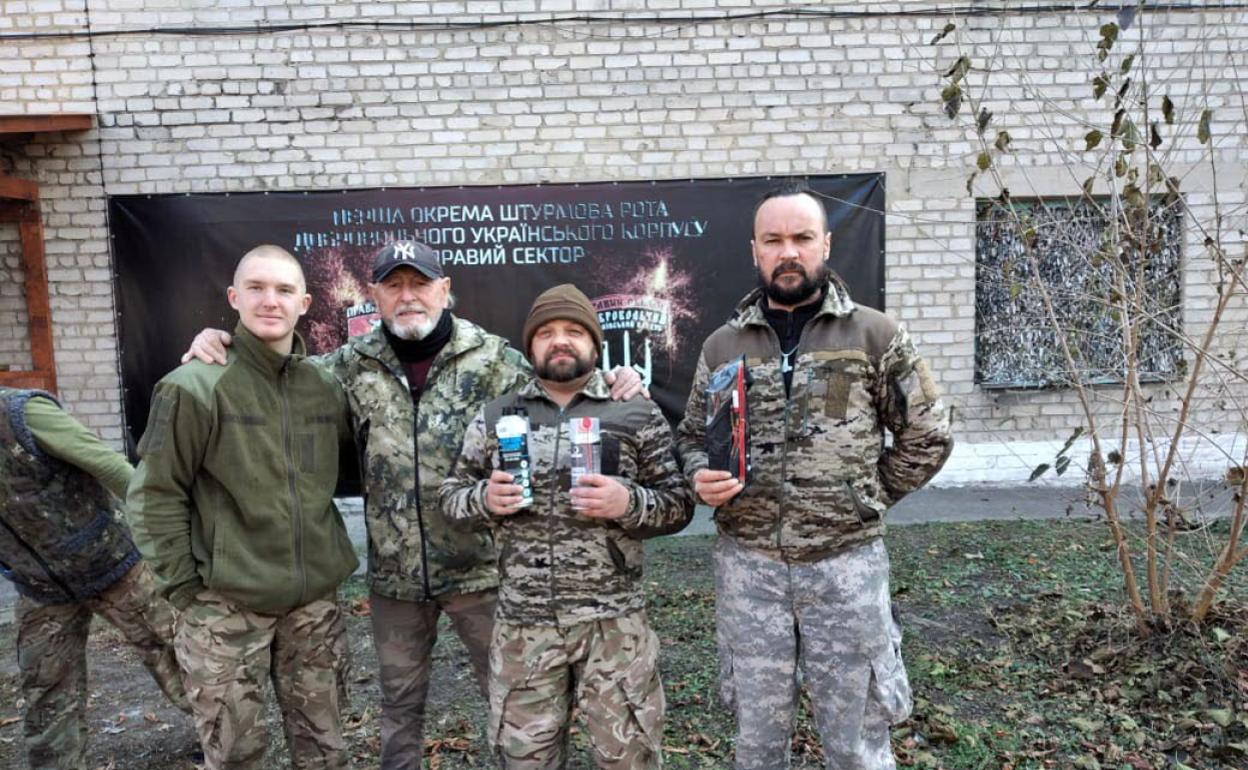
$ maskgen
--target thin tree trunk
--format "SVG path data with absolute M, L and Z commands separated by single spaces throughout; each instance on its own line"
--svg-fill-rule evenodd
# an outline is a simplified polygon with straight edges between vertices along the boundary
M 1231 531 L 1227 541 L 1209 574 L 1191 611 L 1191 619 L 1198 624 L 1204 619 L 1212 605 L 1218 591 L 1233 567 L 1248 553 L 1248 548 L 1237 551 L 1239 539 L 1244 525 L 1245 504 L 1248 499 L 1248 469 L 1244 469 L 1236 501 L 1236 506 L 1232 518 Z

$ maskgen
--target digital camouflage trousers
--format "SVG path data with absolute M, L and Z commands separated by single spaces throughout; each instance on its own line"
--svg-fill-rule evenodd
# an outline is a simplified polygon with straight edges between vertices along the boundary
M 798 669 L 810 695 L 829 770 L 891 770 L 895 765 L 890 746 L 889 727 L 910 715 L 911 691 L 900 655 L 901 632 L 891 615 L 888 581 L 889 561 L 883 541 L 878 539 L 816 562 L 785 562 L 741 545 L 730 537 L 720 535 L 715 546 L 717 633 L 721 667 L 721 696 L 739 723 L 734 756 L 738 770 L 781 770 L 790 766 L 789 749 L 798 700 Z

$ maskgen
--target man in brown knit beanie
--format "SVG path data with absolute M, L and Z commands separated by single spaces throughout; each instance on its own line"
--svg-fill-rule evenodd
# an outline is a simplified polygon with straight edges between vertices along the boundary
M 535 299 L 523 329 L 523 347 L 533 363 L 537 363 L 532 357 L 532 343 L 534 335 L 538 328 L 550 321 L 558 319 L 568 320 L 580 324 L 593 339 L 595 352 L 600 351 L 603 341 L 603 333 L 596 312 L 587 296 L 575 286 L 571 284 L 563 284 L 547 290 Z
M 552 770 L 566 766 L 568 728 L 575 710 L 582 714 L 595 765 L 614 770 L 657 770 L 661 765 L 664 702 L 657 664 L 659 645 L 646 617 L 642 581 L 643 539 L 683 528 L 692 516 L 692 493 L 675 461 L 669 425 L 657 407 L 650 401 L 612 402 L 597 365 L 603 335 L 594 309 L 584 294 L 570 284 L 550 289 L 536 299 L 523 330 L 524 346 L 536 375 L 510 394 L 488 403 L 467 428 L 461 453 L 438 495 L 445 518 L 462 526 L 492 528 L 500 555 L 499 601 L 490 653 L 490 725 L 487 733 L 507 770 Z M 500 469 L 505 451 L 518 476 Z M 500 443 L 500 436 L 525 437 L 526 444 Z M 520 483 L 527 472 L 529 495 Z

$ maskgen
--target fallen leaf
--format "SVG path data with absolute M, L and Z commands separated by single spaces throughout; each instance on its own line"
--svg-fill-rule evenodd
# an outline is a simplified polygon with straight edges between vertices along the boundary
M 1204 713 L 1213 721 L 1221 727 L 1228 727 L 1234 719 L 1233 714 L 1231 710 L 1227 709 L 1209 709 Z
M 1094 757 L 1090 755 L 1081 755 L 1075 759 L 1073 765 L 1082 770 L 1101 770 L 1100 762 Z
M 1084 733 L 1089 734 L 1097 731 L 1103 726 L 1099 723 L 1083 717 L 1073 717 L 1068 720 L 1069 724 Z

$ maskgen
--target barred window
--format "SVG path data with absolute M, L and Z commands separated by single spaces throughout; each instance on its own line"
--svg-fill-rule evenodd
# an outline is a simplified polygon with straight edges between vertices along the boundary
M 1132 324 L 1139 335 L 1139 375 L 1142 381 L 1162 381 L 1182 372 L 1181 323 L 1182 276 L 1181 271 L 1182 216 L 1178 207 L 1157 201 L 1149 206 L 1148 223 L 1134 222 L 1133 232 L 1149 228 L 1151 247 L 1143 249 L 1123 238 L 1115 238 L 1110 224 L 1122 232 L 1123 218 L 1106 219 L 1111 201 L 1036 199 L 1021 201 L 980 201 L 977 207 L 976 256 L 976 330 L 975 381 L 986 388 L 1037 388 L 1062 386 L 1077 378 L 1087 384 L 1121 383 L 1125 375 L 1123 323 Z M 1068 372 L 1058 339 L 1043 302 L 1039 285 L 1048 287 L 1058 324 L 1067 332 L 1077 372 Z M 1125 314 L 1116 306 L 1121 295 L 1133 299 L 1133 308 Z M 1034 261 L 1027 256 L 1025 241 L 1031 241 Z

